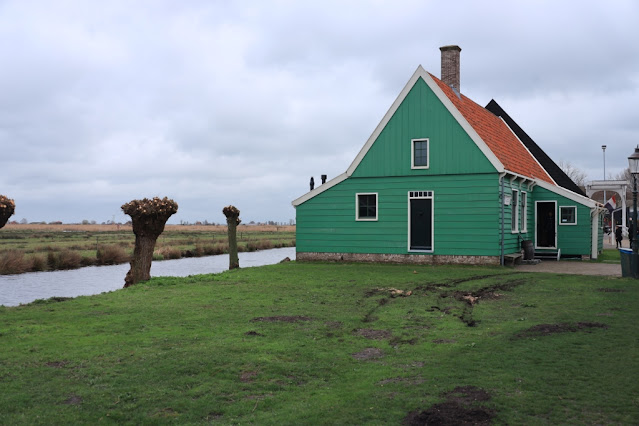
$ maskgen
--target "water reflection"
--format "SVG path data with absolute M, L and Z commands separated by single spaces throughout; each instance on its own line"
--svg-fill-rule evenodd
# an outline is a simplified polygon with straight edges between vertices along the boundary
M 129 269 L 128 264 L 109 266 L 96 266 L 64 271 L 37 272 L 14 275 L 6 275 L 0 276 L 0 305 L 12 306 L 52 297 L 74 297 L 82 295 L 91 295 L 116 290 L 122 288 L 124 284 L 124 278 Z M 151 276 L 185 276 L 212 273 L 218 273 L 228 269 L 228 255 L 221 255 L 195 258 L 187 258 L 152 262 Z M 277 263 L 286 257 L 295 260 L 295 247 L 289 247 L 255 252 L 239 253 L 240 267 L 260 266 Z

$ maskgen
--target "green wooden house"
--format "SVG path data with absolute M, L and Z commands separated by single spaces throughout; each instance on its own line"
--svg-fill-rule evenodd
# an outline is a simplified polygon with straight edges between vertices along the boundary
M 438 79 L 419 66 L 350 166 L 345 172 L 293 201 L 296 210 L 297 232 L 297 259 L 421 263 L 446 263 L 501 264 L 511 255 L 521 253 L 522 245 L 533 246 L 536 254 L 589 257 L 596 258 L 603 245 L 601 205 L 559 183 L 532 153 L 503 118 L 472 101 L 460 92 L 459 46 L 444 46 L 442 50 L 442 79 Z

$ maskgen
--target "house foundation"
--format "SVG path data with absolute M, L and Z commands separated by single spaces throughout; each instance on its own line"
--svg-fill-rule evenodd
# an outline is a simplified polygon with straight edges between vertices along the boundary
M 500 260 L 499 256 L 481 256 L 459 255 L 434 255 L 412 254 L 381 254 L 359 253 L 333 253 L 311 252 L 296 252 L 296 261 L 320 261 L 343 262 L 382 263 L 407 264 L 454 264 L 477 265 L 500 265 Z

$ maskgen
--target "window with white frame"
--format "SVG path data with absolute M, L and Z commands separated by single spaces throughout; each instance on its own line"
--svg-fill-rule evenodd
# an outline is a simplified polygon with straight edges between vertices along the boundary
M 411 139 L 411 169 L 425 169 L 429 168 L 429 139 Z
M 378 193 L 356 193 L 356 220 L 361 221 L 376 221 L 378 217 Z
M 521 192 L 520 208 L 521 232 L 527 232 L 527 192 Z
M 511 232 L 518 232 L 519 227 L 518 226 L 519 215 L 518 190 L 512 189 L 511 212 Z
M 560 206 L 560 220 L 559 225 L 576 225 L 577 223 L 576 206 Z

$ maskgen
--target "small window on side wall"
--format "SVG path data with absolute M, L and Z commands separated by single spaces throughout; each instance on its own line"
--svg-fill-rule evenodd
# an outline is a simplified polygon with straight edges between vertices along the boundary
M 577 223 L 576 206 L 560 206 L 560 225 L 576 225 Z
M 377 193 L 357 193 L 356 196 L 356 220 L 361 221 L 376 221 L 378 208 L 377 201 Z
M 429 139 L 412 139 L 411 142 L 411 169 L 429 169 Z

